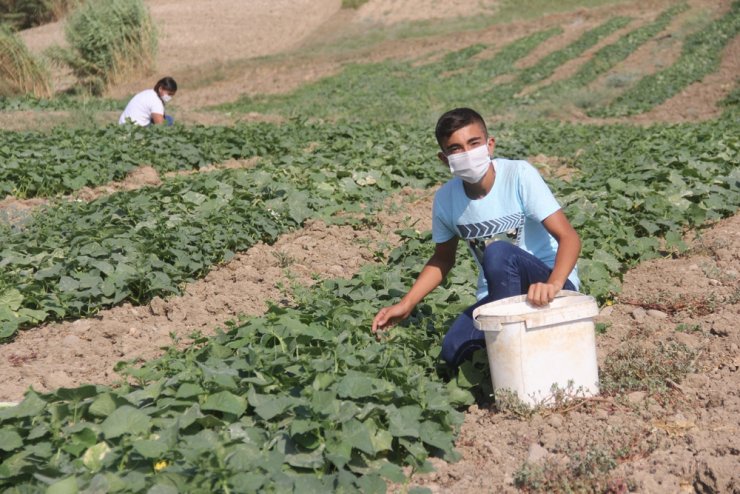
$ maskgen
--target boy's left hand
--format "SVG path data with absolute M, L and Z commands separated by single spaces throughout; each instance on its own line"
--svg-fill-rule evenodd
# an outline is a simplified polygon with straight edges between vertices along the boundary
M 527 299 L 532 305 L 539 306 L 544 306 L 550 303 L 554 299 L 560 288 L 554 284 L 550 283 L 543 283 L 541 282 L 530 285 L 527 295 Z

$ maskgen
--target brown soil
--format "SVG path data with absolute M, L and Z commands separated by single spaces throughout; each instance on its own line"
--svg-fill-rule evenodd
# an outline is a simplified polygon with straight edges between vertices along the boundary
M 368 1 L 357 10 L 356 22 L 365 23 L 393 24 L 403 22 L 436 19 L 446 19 L 458 17 L 474 16 L 489 13 L 496 9 L 501 0 L 483 0 L 475 2 L 470 2 L 466 0 L 447 0 L 442 7 L 436 0 L 418 0 L 406 2 L 396 2 L 386 0 L 382 1 Z
M 513 492 L 515 478 L 532 489 L 538 468 L 554 479 L 584 475 L 602 481 L 603 492 L 739 492 L 740 334 L 737 324 L 740 307 L 740 215 L 720 222 L 692 240 L 689 254 L 645 263 L 625 275 L 622 295 L 612 306 L 604 308 L 597 321 L 606 325 L 606 332 L 596 339 L 601 372 L 607 359 L 631 344 L 649 352 L 659 343 L 681 343 L 695 353 L 688 377 L 672 379 L 669 389 L 607 394 L 525 417 L 474 405 L 468 411 L 457 444 L 463 460 L 453 464 L 435 461 L 436 473 L 414 476 L 410 485 L 422 485 L 436 492 Z M 119 360 L 153 359 L 172 343 L 171 333 L 184 345 L 195 330 L 210 335 L 229 320 L 263 313 L 268 303 L 289 303 L 292 284 L 313 284 L 316 278 L 348 277 L 398 240 L 392 231 L 420 220 L 413 228 L 430 229 L 431 192 L 405 191 L 372 229 L 355 229 L 310 222 L 305 228 L 282 237 L 272 246 L 258 245 L 211 271 L 204 279 L 184 287 L 183 296 L 155 300 L 143 307 L 124 306 L 105 310 L 88 319 L 41 326 L 22 332 L 11 342 L 0 346 L 0 400 L 19 400 L 29 385 L 40 391 L 86 383 L 115 384 L 120 378 L 112 369 Z M 346 62 L 388 58 L 421 58 L 481 41 L 499 47 L 515 37 L 563 22 L 564 13 L 472 33 L 388 42 L 335 56 L 327 47 L 268 59 L 254 59 L 331 38 L 332 25 L 360 29 L 379 22 L 389 24 L 433 11 L 425 0 L 410 0 L 402 6 L 391 0 L 372 0 L 357 12 L 339 11 L 339 0 L 307 3 L 300 9 L 292 2 L 245 2 L 236 9 L 233 2 L 201 12 L 196 1 L 153 0 L 148 4 L 166 33 L 158 73 L 170 73 L 183 82 L 177 102 L 182 120 L 207 124 L 234 123 L 235 117 L 196 111 L 202 107 L 235 99 L 238 95 L 288 91 L 336 71 Z M 690 87 L 649 114 L 627 120 L 637 122 L 695 120 L 716 115 L 716 104 L 734 85 L 738 72 L 737 38 L 725 51 L 721 71 Z M 643 0 L 578 13 L 578 20 L 538 56 L 556 48 L 607 14 L 634 15 L 643 19 L 671 2 Z M 678 45 L 668 38 L 636 52 L 610 75 L 632 70 L 651 71 L 675 58 Z M 128 187 L 155 186 L 161 178 L 144 169 L 128 181 L 78 193 L 77 197 L 87 200 Z M 59 24 L 23 34 L 36 51 L 61 38 Z M 567 178 L 574 172 L 563 159 L 545 156 L 529 157 L 544 172 Z M 24 116 L 16 113 L 0 115 L 0 127 L 21 128 L 26 118 L 41 126 L 49 114 Z M 730 1 L 692 0 L 691 7 L 715 13 L 727 8 Z M 151 84 L 151 76 L 114 89 L 111 95 L 125 95 Z M 0 212 L 10 204 L 21 213 L 43 201 L 6 201 Z M 617 465 L 610 473 L 599 473 L 599 458 Z M 262 115 L 247 115 L 239 119 L 263 119 Z M 582 114 L 569 117 L 587 123 Z M 491 8 L 495 2 L 483 3 L 479 8 Z M 407 492 L 409 485 L 394 490 Z

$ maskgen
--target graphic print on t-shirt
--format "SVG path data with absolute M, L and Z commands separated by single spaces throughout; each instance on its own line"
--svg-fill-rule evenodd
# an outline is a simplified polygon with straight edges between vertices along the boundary
M 467 241 L 471 250 L 482 265 L 483 260 L 483 253 L 487 245 L 495 241 L 507 241 L 518 246 L 520 245 L 522 229 L 525 221 L 525 215 L 520 212 L 501 217 L 493 220 L 463 225 L 457 225 L 458 230 L 461 238 Z

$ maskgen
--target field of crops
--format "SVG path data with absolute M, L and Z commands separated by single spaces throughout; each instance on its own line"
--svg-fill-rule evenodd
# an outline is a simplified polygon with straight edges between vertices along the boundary
M 737 82 L 718 104 L 720 116 L 709 121 L 638 126 L 628 122 L 572 123 L 544 119 L 537 109 L 583 92 L 639 48 L 665 34 L 666 26 L 691 10 L 683 3 L 658 10 L 648 19 L 608 14 L 573 40 L 522 69 L 517 63 L 563 33 L 563 26 L 545 26 L 497 47 L 481 42 L 431 58 L 348 63 L 340 72 L 286 94 L 247 96 L 209 111 L 280 115 L 284 123 L 243 123 L 227 126 L 180 125 L 156 129 L 111 125 L 100 128 L 56 127 L 50 130 L 0 131 L 0 194 L 20 199 L 43 199 L 47 203 L 32 215 L 11 221 L 0 213 L 0 344 L 6 344 L 43 324 L 87 318 L 124 303 L 139 306 L 182 294 L 185 287 L 259 243 L 269 244 L 312 221 L 357 226 L 358 218 L 374 218 L 402 188 L 429 189 L 445 181 L 448 171 L 437 163 L 432 128 L 437 115 L 454 105 L 471 105 L 491 117 L 529 107 L 522 118 L 489 119 L 498 157 L 556 157 L 570 173 L 544 175 L 584 243 L 578 267 L 584 290 L 604 305 L 616 300 L 626 271 L 648 260 L 683 254 L 685 233 L 737 213 L 740 202 L 740 142 Z M 382 492 L 432 468 L 431 458 L 458 461 L 456 442 L 467 406 L 490 402 L 490 383 L 485 357 L 480 355 L 453 376 L 439 362 L 440 341 L 452 319 L 473 300 L 474 266 L 462 249 L 454 272 L 404 323 L 378 342 L 368 327 L 379 307 L 397 300 L 408 288 L 433 249 L 429 232 L 409 229 L 399 232 L 404 242 L 350 279 L 328 279 L 292 294 L 291 304 L 275 304 L 261 317 L 242 317 L 211 337 L 196 336 L 185 348 L 172 347 L 155 361 L 121 363 L 117 369 L 127 382 L 116 386 L 96 383 L 44 393 L 29 390 L 18 406 L 0 408 L 0 489 L 10 493 L 145 492 Z M 583 109 L 591 116 L 612 117 L 645 113 L 718 69 L 724 48 L 738 36 L 740 1 L 722 13 L 695 20 L 673 65 L 633 83 L 614 98 Z M 257 157 L 255 167 L 188 174 L 166 179 L 160 185 L 107 195 L 90 202 L 68 199 L 77 190 L 120 180 L 142 164 L 161 172 L 196 171 L 214 163 Z M 0 100 L 1 109 L 73 109 L 80 103 L 65 98 L 46 102 L 30 99 Z M 557 69 L 587 53 L 590 57 L 568 78 L 551 80 Z M 104 110 L 115 106 L 112 100 L 83 103 Z M 603 382 L 614 396 L 623 391 Z M 420 486 L 404 492 L 430 492 Z

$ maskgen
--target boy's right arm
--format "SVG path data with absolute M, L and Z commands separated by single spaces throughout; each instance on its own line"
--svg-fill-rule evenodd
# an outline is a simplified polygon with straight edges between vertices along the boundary
M 386 328 L 408 317 L 415 306 L 429 293 L 441 283 L 454 265 L 458 241 L 458 237 L 454 237 L 446 242 L 436 244 L 435 252 L 424 267 L 409 291 L 397 304 L 383 308 L 378 312 L 373 321 L 372 328 L 373 333 Z

